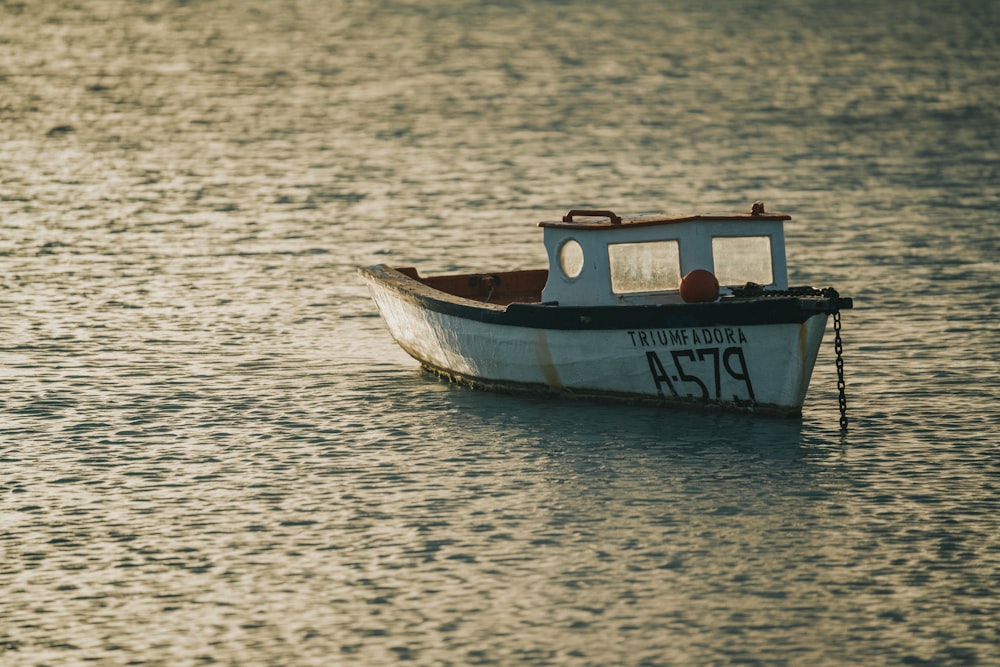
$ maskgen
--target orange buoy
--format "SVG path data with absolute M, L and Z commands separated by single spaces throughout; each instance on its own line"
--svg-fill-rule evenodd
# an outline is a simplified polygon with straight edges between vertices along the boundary
M 679 290 L 682 298 L 686 303 L 694 303 L 713 302 L 718 298 L 719 290 L 719 282 L 713 273 L 704 269 L 695 269 L 686 274 L 682 279 Z

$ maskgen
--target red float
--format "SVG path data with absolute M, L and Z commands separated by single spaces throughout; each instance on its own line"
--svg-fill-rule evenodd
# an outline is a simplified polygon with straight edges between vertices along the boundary
M 719 282 L 713 273 L 704 269 L 695 269 L 686 274 L 682 279 L 680 286 L 680 294 L 685 303 L 695 303 L 714 302 L 719 296 Z

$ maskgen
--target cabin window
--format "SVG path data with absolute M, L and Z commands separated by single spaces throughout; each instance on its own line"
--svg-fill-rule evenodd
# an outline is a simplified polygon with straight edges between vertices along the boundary
M 584 256 L 582 248 L 577 240 L 568 239 L 560 246 L 558 257 L 560 267 L 562 271 L 567 277 L 572 279 L 578 277 L 582 271 L 584 263 Z
M 715 275 L 721 285 L 743 285 L 750 281 L 764 286 L 774 283 L 772 267 L 770 236 L 751 236 L 749 237 L 714 237 L 712 241 Z
M 617 294 L 660 291 L 678 289 L 680 282 L 679 244 L 676 240 L 613 244 L 608 246 L 612 291 Z

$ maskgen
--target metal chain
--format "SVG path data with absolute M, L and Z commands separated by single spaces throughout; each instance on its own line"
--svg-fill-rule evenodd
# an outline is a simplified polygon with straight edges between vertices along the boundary
M 841 315 L 839 309 L 833 312 L 835 337 L 834 341 L 836 356 L 837 384 L 839 395 L 840 421 L 840 426 L 842 430 L 848 429 L 846 390 L 846 385 L 844 376 L 843 347 L 841 333 Z
M 773 289 L 766 289 L 761 285 L 754 283 L 747 283 L 745 286 L 733 288 L 733 295 L 738 298 L 773 298 L 788 297 L 821 296 L 830 297 L 830 288 L 826 289 L 818 289 L 810 286 L 798 287 L 791 287 L 783 290 Z

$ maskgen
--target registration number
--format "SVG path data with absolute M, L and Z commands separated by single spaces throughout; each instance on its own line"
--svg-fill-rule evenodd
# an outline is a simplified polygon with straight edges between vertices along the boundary
M 645 353 L 651 375 L 659 396 L 665 398 L 669 396 L 676 398 L 683 397 L 693 397 L 710 400 L 756 401 L 742 346 L 726 347 L 705 347 L 690 349 L 676 349 L 663 352 L 663 357 L 655 351 L 649 349 Z M 728 390 L 734 392 L 724 397 L 723 393 Z

